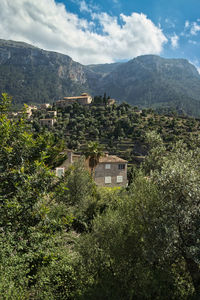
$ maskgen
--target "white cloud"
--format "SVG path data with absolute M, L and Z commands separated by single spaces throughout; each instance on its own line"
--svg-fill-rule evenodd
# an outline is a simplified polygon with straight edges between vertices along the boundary
M 81 1 L 80 4 L 80 11 L 82 11 L 91 12 L 91 11 L 85 1 Z
M 191 35 L 197 35 L 197 34 L 200 30 L 200 26 L 197 22 L 193 22 L 191 26 L 191 27 L 190 31 Z
M 180 34 L 180 35 L 188 38 L 191 39 L 187 41 L 190 43 L 195 44 L 195 42 L 193 42 L 192 43 L 191 38 L 197 35 L 200 31 L 200 24 L 197 23 L 200 22 L 200 19 L 195 20 L 197 21 L 192 22 L 188 20 L 185 21 L 184 29 Z
M 199 44 L 197 42 L 197 41 L 192 40 L 188 40 L 189 43 L 195 45 Z
M 170 37 L 171 43 L 172 48 L 174 49 L 178 48 L 179 45 L 178 44 L 179 38 L 174 32 L 173 36 Z
M 165 21 L 167 27 L 170 28 L 175 28 L 175 22 L 168 18 L 166 18 Z
M 185 28 L 188 28 L 190 25 L 190 23 L 187 19 L 185 22 Z
M 116 17 L 112 17 L 105 13 L 97 14 L 93 13 L 93 23 L 67 11 L 64 5 L 56 3 L 54 0 L 0 0 L 0 28 L 1 38 L 28 42 L 44 49 L 56 51 L 69 55 L 75 60 L 85 64 L 111 62 L 124 59 L 129 59 L 142 54 L 160 54 L 164 44 L 167 40 L 161 29 L 155 26 L 155 24 L 143 14 L 134 13 L 129 16 L 122 14 L 120 16 L 123 26 L 119 25 Z M 79 8 L 92 14 L 91 9 L 84 0 L 81 3 Z M 96 33 L 94 23 L 95 21 L 102 29 L 102 33 Z
M 86 3 L 86 1 L 84 0 L 73 0 L 73 2 L 77 4 L 79 7 L 80 12 L 85 12 L 91 14 L 95 11 L 99 11 L 100 7 L 99 9 L 98 5 L 95 5 L 90 3 Z
M 193 65 L 194 65 L 199 73 L 200 75 L 200 63 L 198 59 L 196 57 L 195 59 L 188 61 Z

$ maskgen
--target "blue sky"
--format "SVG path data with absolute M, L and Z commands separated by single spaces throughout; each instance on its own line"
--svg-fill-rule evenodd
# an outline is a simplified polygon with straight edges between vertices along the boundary
M 9 39 L 28 42 L 41 48 L 60 52 L 69 55 L 75 60 L 83 64 L 100 63 L 108 63 L 118 61 L 126 61 L 139 55 L 148 54 L 156 54 L 164 57 L 177 58 L 186 58 L 200 69 L 200 0 L 134 0 L 130 1 L 126 0 L 102 0 L 98 1 L 88 0 L 0 0 L 0 38 Z

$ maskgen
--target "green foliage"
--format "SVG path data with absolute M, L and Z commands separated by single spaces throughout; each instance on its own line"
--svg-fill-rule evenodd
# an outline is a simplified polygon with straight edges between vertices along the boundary
M 91 169 L 91 173 L 93 176 L 94 169 L 97 165 L 101 156 L 103 155 L 103 147 L 97 142 L 89 142 L 86 147 L 84 151 L 85 158 L 89 160 L 89 166 Z
M 175 145 L 170 153 L 166 153 L 160 170 L 156 170 L 153 175 L 153 178 L 162 194 L 160 206 L 162 217 L 160 218 L 163 229 L 162 237 L 156 234 L 156 238 L 166 241 L 165 250 L 171 255 L 182 257 L 184 260 L 191 277 L 197 295 L 200 295 L 200 263 L 199 259 L 200 255 L 200 242 L 198 238 L 199 234 L 200 214 L 200 172 L 199 168 L 200 156 L 199 147 L 194 150 L 188 151 L 186 146 L 180 142 Z
M 98 204 L 96 198 L 97 191 L 96 186 L 89 173 L 85 168 L 84 162 L 83 160 L 75 163 L 68 169 L 64 176 L 61 180 L 55 192 L 55 198 L 60 202 L 65 203 L 68 210 L 68 214 L 72 214 L 71 215 L 73 219 L 72 226 L 78 231 L 84 231 L 89 229 L 91 221 L 96 214 L 98 210 Z
M 0 113 L 2 114 L 8 112 L 10 108 L 11 104 L 12 98 L 7 95 L 6 93 L 2 93 L 2 96 L 0 104 Z
M 169 299 L 185 299 L 193 293 L 192 285 L 183 262 L 175 259 L 172 261 L 165 260 L 159 250 L 162 246 L 154 241 L 154 222 L 157 218 L 159 211 L 159 201 L 160 197 L 159 192 L 156 187 L 141 174 L 133 184 L 129 193 L 123 193 L 119 199 L 102 215 L 94 219 L 92 232 L 83 237 L 80 249 L 83 258 L 83 262 L 87 267 L 89 276 L 93 276 L 94 280 L 85 293 L 82 299 Z M 177 283 L 177 276 L 179 279 Z
M 189 148 L 195 139 L 200 129 L 200 121 L 184 117 L 170 116 L 161 116 L 147 109 L 145 114 L 135 111 L 135 109 L 126 103 L 118 105 L 108 106 L 94 104 L 88 108 L 77 104 L 69 106 L 63 109 L 58 109 L 57 114 L 58 114 L 56 126 L 49 130 L 57 137 L 64 140 L 68 148 L 84 152 L 88 143 L 95 142 L 103 146 L 105 150 L 112 154 L 118 155 L 132 163 L 141 161 L 147 154 L 149 150 L 149 142 L 147 136 L 148 132 L 154 131 L 159 133 L 164 142 L 164 146 L 169 150 L 173 143 L 179 140 L 183 140 L 187 144 Z M 37 122 L 42 116 L 39 110 L 34 116 L 34 121 Z M 41 126 L 39 132 L 45 131 Z
M 0 292 L 1 297 L 6 294 L 7 299 L 29 299 L 30 295 L 36 293 L 35 286 L 46 278 L 40 277 L 41 268 L 45 268 L 57 259 L 59 247 L 62 243 L 62 239 L 59 232 L 64 228 L 70 225 L 70 218 L 65 210 L 65 218 L 58 212 L 56 203 L 52 198 L 52 192 L 55 186 L 55 177 L 46 165 L 46 161 L 56 160 L 55 153 L 55 149 L 52 151 L 52 140 L 51 135 L 34 134 L 24 118 L 14 121 L 7 118 L 6 109 L 0 115 L 0 140 L 1 144 L 0 153 L 0 164 L 1 168 L 0 179 L 0 203 L 1 207 L 0 218 L 1 235 L 0 238 L 0 275 L 1 277 Z M 7 96 L 3 94 L 2 103 L 7 103 Z M 37 295 L 34 299 L 41 299 L 43 293 L 41 291 L 41 295 Z M 66 253 L 61 259 L 67 259 L 68 254 Z
M 0 196 L 0 299 L 83 299 L 182 300 L 199 299 L 200 289 L 200 246 L 199 241 L 200 229 L 200 139 L 197 135 L 199 121 L 161 117 L 146 111 L 145 116 L 135 113 L 126 103 L 115 107 L 94 107 L 88 110 L 77 105 L 60 112 L 62 116 L 67 114 L 69 128 L 75 128 L 74 136 L 81 127 L 84 136 L 87 127 L 101 125 L 98 129 L 104 139 L 105 137 L 102 127 L 107 126 L 107 133 L 111 138 L 114 131 L 117 137 L 137 135 L 146 145 L 148 154 L 142 167 L 133 168 L 130 175 L 131 183 L 128 188 L 116 189 L 97 188 L 83 161 L 79 161 L 70 167 L 62 178 L 56 178 L 52 170 L 64 157 L 60 153 L 65 145 L 56 130 L 48 131 L 33 127 L 23 115 L 17 120 L 8 119 L 10 101 L 7 95 L 3 95 L 0 104 Z M 101 150 L 98 143 L 95 141 L 88 144 L 88 156 L 98 160 Z M 178 129 L 183 131 L 183 139 L 187 144 L 182 141 L 172 142 Z M 155 126 L 163 132 L 160 136 L 152 130 Z M 194 134 L 185 135 L 188 128 L 194 130 Z M 110 138 L 109 143 L 111 147 L 114 140 Z M 117 128 L 113 125 L 117 119 Z M 160 121 L 165 127 L 159 127 Z

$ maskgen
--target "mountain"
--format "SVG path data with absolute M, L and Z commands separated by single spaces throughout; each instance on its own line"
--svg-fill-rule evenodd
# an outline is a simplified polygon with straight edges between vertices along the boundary
M 167 59 L 152 55 L 140 56 L 124 63 L 102 64 L 85 66 L 73 61 L 69 56 L 53 52 L 43 50 L 25 43 L 10 41 L 0 40 L 0 92 L 6 92 L 13 96 L 17 103 L 31 103 L 52 102 L 64 96 L 71 96 L 86 92 L 96 95 L 101 95 L 105 92 L 113 98 L 119 101 L 125 101 L 131 104 L 142 107 L 165 108 L 172 108 L 179 111 L 183 111 L 190 115 L 200 116 L 200 75 L 194 66 L 184 59 Z
M 90 76 L 90 70 L 86 70 L 84 66 L 74 61 L 68 56 L 53 52 L 42 50 L 25 43 L 1 40 L 0 41 L 0 91 L 12 95 L 16 103 L 31 103 L 52 102 L 66 95 L 74 95 L 79 94 L 82 92 L 92 92 L 87 82 L 87 77 L 93 78 L 94 74 Z
M 86 66 L 89 67 L 87 68 L 94 72 L 102 75 L 103 76 L 104 76 L 115 70 L 116 68 L 122 64 L 122 63 L 118 62 L 120 63 L 112 63 L 100 64 L 96 65 L 94 64 Z
M 97 91 L 100 94 L 105 91 L 112 96 L 128 102 L 134 105 L 149 107 L 158 107 L 160 106 L 165 107 L 169 106 L 174 108 L 177 106 L 181 109 L 185 110 L 188 113 L 195 113 L 196 108 L 200 111 L 200 75 L 194 66 L 184 59 L 167 59 L 152 55 L 144 55 L 136 58 L 126 63 L 121 64 L 108 74 L 102 77 L 100 81 L 98 82 Z

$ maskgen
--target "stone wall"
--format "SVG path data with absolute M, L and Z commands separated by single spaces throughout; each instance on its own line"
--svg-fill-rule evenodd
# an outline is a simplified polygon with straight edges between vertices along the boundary
M 56 106 L 59 107 L 65 107 L 74 103 L 78 103 L 82 105 L 88 105 L 92 102 L 92 98 L 91 96 L 85 97 L 83 97 L 79 96 L 81 97 L 76 97 L 69 99 L 67 98 L 69 97 L 64 97 L 63 100 L 60 100 L 56 101 Z
M 114 162 L 116 163 L 99 163 L 95 169 L 95 173 L 94 178 L 97 185 L 108 187 L 125 186 L 127 185 L 127 165 L 126 163 L 118 163 Z M 105 178 L 106 176 L 108 180 L 109 178 L 107 177 L 111 177 L 111 183 L 105 183 Z M 123 169 L 119 169 L 118 166 L 119 164 L 121 165 L 125 165 L 125 168 Z M 122 176 L 123 181 L 121 182 L 117 182 L 117 179 L 120 179 L 119 176 Z M 110 169 L 106 169 L 106 165 L 110 165 Z

